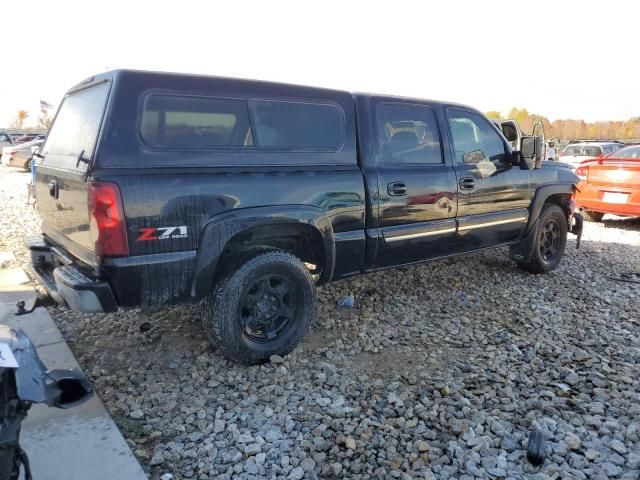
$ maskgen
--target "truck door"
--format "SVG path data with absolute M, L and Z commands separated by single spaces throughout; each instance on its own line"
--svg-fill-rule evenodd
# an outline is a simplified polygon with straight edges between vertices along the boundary
M 380 100 L 375 103 L 373 110 L 374 126 L 374 152 L 378 184 L 378 231 L 380 236 L 378 252 L 374 264 L 375 268 L 404 264 L 445 255 L 449 253 L 449 243 L 455 234 L 455 219 L 457 207 L 455 174 L 450 163 L 445 160 L 441 131 L 435 111 L 426 104 Z
M 516 239 L 524 229 L 528 216 L 528 207 L 531 200 L 530 175 L 528 170 L 523 170 L 507 161 L 509 148 L 493 124 L 477 112 L 456 107 L 447 109 L 448 127 L 450 132 L 454 166 L 458 183 L 458 231 L 452 246 L 458 253 L 508 242 Z
M 547 145 L 546 138 L 543 123 L 539 121 L 534 124 L 531 135 L 535 137 L 536 136 L 540 137 L 543 150 L 541 158 L 544 160 L 547 160 Z
M 520 150 L 521 131 L 517 122 L 513 120 L 505 120 L 500 122 L 501 130 L 506 139 L 508 140 L 513 150 Z

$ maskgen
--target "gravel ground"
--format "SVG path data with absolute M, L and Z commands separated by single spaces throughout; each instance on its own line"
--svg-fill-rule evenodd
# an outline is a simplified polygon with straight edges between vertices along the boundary
M 258 367 L 245 367 L 227 361 L 205 342 L 197 309 L 184 307 L 150 313 L 133 310 L 106 315 L 77 314 L 58 307 L 49 310 L 151 479 L 266 478 L 431 478 L 638 479 L 640 471 L 640 299 L 638 285 L 613 280 L 608 277 L 640 269 L 640 220 L 611 218 L 600 224 L 586 224 L 582 247 L 578 251 L 572 237 L 560 268 L 545 277 L 519 272 L 501 249 L 420 266 L 397 269 L 340 282 L 319 289 L 317 319 L 312 334 L 292 355 Z M 1 167 L 2 250 L 14 250 L 20 263 L 25 261 L 21 245 L 22 233 L 37 230 L 36 214 L 24 204 L 26 175 Z M 540 430 L 546 442 L 546 459 L 540 468 L 526 461 L 526 443 L 533 430 Z M 356 309 L 338 309 L 336 299 L 351 293 L 358 299 Z

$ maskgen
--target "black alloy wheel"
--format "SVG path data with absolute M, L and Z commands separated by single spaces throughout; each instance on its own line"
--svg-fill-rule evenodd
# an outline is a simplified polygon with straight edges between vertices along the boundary
M 294 321 L 297 308 L 300 302 L 301 293 L 291 281 L 281 275 L 269 273 L 260 277 L 250 284 L 241 297 L 241 307 L 239 311 L 239 315 L 244 335 L 250 340 L 256 342 L 266 342 L 274 339 Z
M 555 218 L 551 218 L 546 222 L 541 230 L 539 246 L 542 259 L 546 262 L 552 262 L 558 254 L 561 241 L 561 233 L 560 226 Z
M 315 313 L 315 285 L 312 276 L 302 260 L 287 252 L 281 250 L 262 248 L 255 251 L 242 252 L 226 261 L 212 291 L 203 302 L 202 319 L 204 328 L 212 344 L 228 357 L 246 364 L 256 364 L 268 361 L 272 355 L 286 356 L 307 335 Z
M 527 260 L 522 260 L 517 262 L 519 267 L 529 272 L 538 274 L 547 273 L 555 269 L 559 264 L 564 254 L 567 242 L 568 226 L 568 214 L 561 206 L 554 204 L 545 204 L 538 218 L 538 223 L 531 244 L 531 249 Z

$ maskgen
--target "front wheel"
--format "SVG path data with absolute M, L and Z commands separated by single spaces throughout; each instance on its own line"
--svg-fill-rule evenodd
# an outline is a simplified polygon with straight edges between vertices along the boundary
M 543 209 L 539 217 L 535 241 L 533 242 L 531 256 L 530 260 L 526 262 L 518 262 L 518 266 L 523 269 L 533 273 L 547 273 L 556 268 L 560 262 L 565 250 L 567 240 L 568 228 L 568 223 L 565 212 L 561 207 L 551 204 L 547 204 Z
M 308 331 L 315 313 L 315 287 L 312 277 L 302 261 L 289 253 L 277 250 L 271 250 L 255 255 L 227 273 L 217 284 L 203 303 L 202 321 L 211 343 L 218 347 L 223 354 L 237 361 L 249 364 L 258 364 L 267 361 L 271 355 L 287 355 L 304 337 Z

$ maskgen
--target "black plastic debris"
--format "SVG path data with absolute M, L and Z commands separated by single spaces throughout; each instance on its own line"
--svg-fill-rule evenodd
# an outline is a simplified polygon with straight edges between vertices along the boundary
M 530 463 L 535 466 L 539 466 L 543 464 L 546 454 L 546 441 L 543 432 L 538 429 L 531 431 L 528 441 L 527 450 L 527 458 Z
M 143 333 L 147 332 L 152 329 L 151 328 L 152 326 L 150 322 L 144 322 L 140 324 L 139 329 L 141 333 Z

